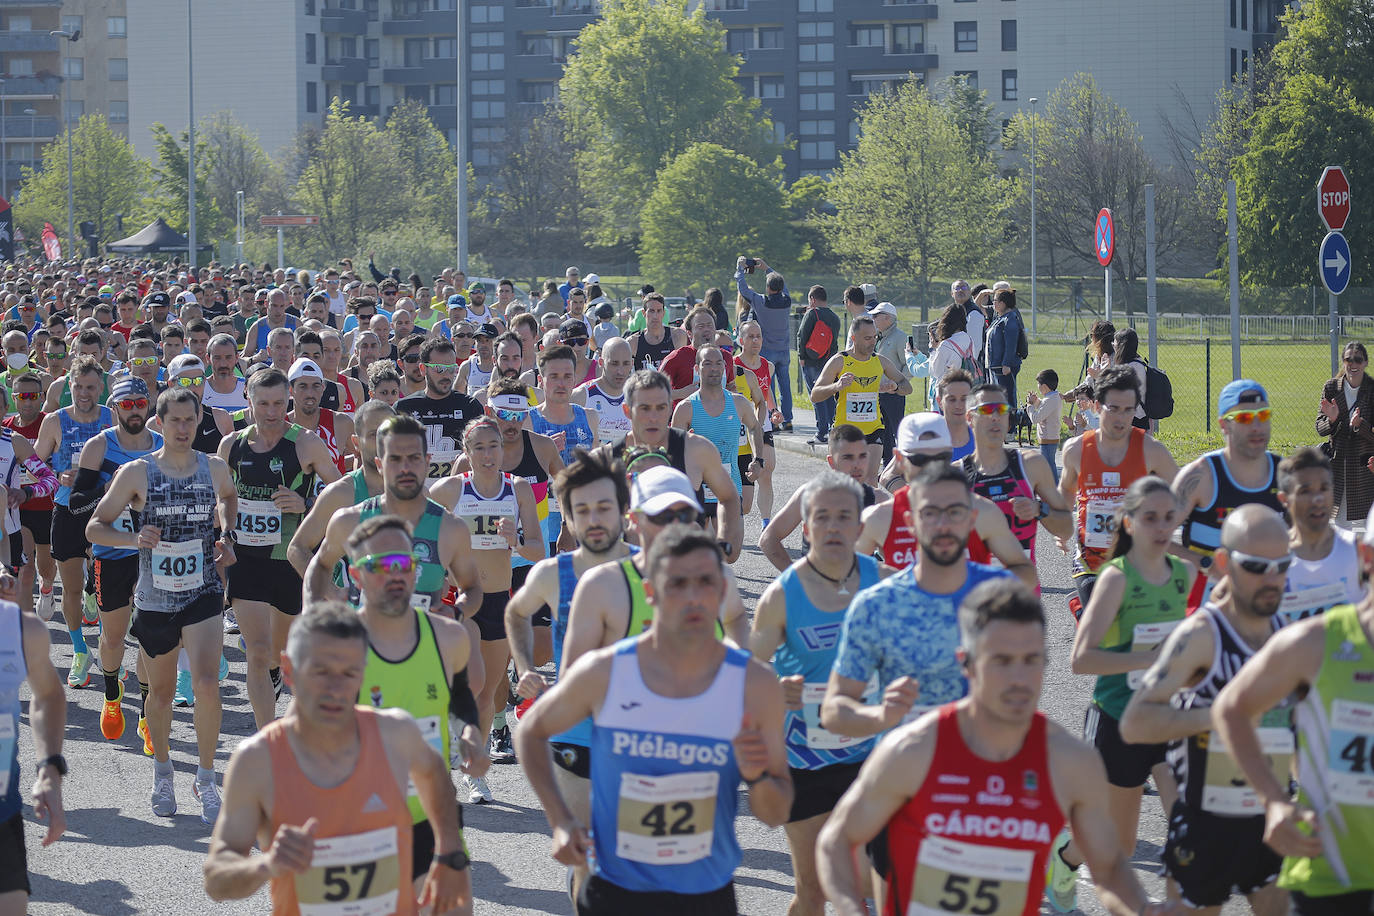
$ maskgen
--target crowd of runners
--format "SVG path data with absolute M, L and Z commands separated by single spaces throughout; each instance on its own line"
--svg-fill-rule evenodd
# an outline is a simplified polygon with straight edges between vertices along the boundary
M 491 803 L 490 764 L 517 761 L 548 818 L 554 859 L 566 866 L 569 913 L 734 915 L 741 788 L 751 817 L 784 830 L 792 861 L 790 914 L 1026 914 L 1074 910 L 1081 876 L 1110 913 L 1216 912 L 1238 894 L 1261 916 L 1374 913 L 1374 597 L 1374 538 L 1336 524 L 1342 501 L 1326 451 L 1269 452 L 1271 397 L 1258 381 L 1237 378 L 1219 392 L 1215 419 L 1225 445 L 1183 465 L 1150 432 L 1139 367 L 1099 351 L 1066 416 L 1053 371 L 1020 404 L 997 340 L 1015 297 L 957 282 L 931 342 L 956 341 L 956 361 L 918 352 L 870 285 L 844 291 L 844 324 L 814 286 L 798 325 L 784 279 L 759 259 L 739 259 L 728 298 L 713 288 L 677 322 L 651 287 L 625 308 L 573 269 L 538 300 L 449 271 L 427 280 L 341 266 L 314 273 L 213 265 L 197 271 L 123 260 L 5 270 L 0 475 L 7 488 L 0 633 L 0 916 L 23 913 L 42 852 L 25 850 L 22 782 L 49 845 L 65 832 L 62 752 L 69 690 L 102 690 L 101 735 L 150 757 L 142 787 L 159 818 L 192 803 L 213 831 L 203 877 L 209 899 L 247 898 L 268 887 L 274 913 L 314 916 L 471 912 L 474 904 L 461 806 Z M 1047 670 L 1046 617 L 1073 614 L 1072 672 L 1096 679 L 1080 738 L 1037 711 Z M 775 501 L 778 436 L 794 436 L 793 396 L 816 407 L 815 445 L 830 466 Z M 255 728 L 218 772 L 226 637 L 242 651 Z M 1146 785 L 1163 806 L 1167 900 L 1150 901 L 1131 866 Z M 1042 602 L 1035 555 L 1040 528 L 1073 559 L 1072 600 Z M 168 746 L 175 707 L 191 707 L 198 763 L 188 791 L 177 781 Z M 756 602 L 745 602 L 732 566 L 748 548 L 778 569 Z M 1318 430 L 1360 423 L 1349 384 L 1345 411 L 1324 400 Z M 913 377 L 927 377 L 936 412 L 907 411 Z M 1038 447 L 1017 447 L 1011 421 L 1024 411 L 1038 426 Z M 36 758 L 21 765 L 17 741 L 25 718 Z M 758 513 L 762 535 L 746 548 L 744 517 Z M 1352 343 L 1344 359 L 1362 373 L 1365 348 Z

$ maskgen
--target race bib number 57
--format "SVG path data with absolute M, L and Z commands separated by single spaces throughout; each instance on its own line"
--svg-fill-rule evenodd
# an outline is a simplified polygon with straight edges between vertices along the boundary
M 383 916 L 396 912 L 400 886 L 399 849 L 396 827 L 389 827 L 358 834 L 317 839 L 310 868 L 294 879 L 301 916 Z M 410 892 L 407 879 L 406 893 Z

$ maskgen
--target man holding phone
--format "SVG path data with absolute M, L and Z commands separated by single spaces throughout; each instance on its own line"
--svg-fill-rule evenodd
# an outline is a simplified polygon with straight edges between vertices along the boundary
M 910 338 L 903 334 L 898 324 L 896 308 L 891 302 L 880 302 L 866 312 L 873 319 L 878 333 L 878 339 L 875 350 L 877 354 L 887 359 L 904 377 L 911 378 L 906 368 L 906 351 Z M 891 459 L 897 427 L 905 413 L 905 395 L 894 391 L 879 391 L 879 404 L 883 425 L 884 437 L 882 443 L 883 449 L 881 462 L 884 467 Z

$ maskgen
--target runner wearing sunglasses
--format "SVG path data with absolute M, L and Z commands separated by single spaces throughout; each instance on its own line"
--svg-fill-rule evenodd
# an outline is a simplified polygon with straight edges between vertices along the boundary
M 71 351 L 68 355 L 70 363 L 67 370 L 49 386 L 43 410 L 48 413 L 53 413 L 60 409 L 72 406 L 73 400 L 71 385 L 71 367 L 80 356 L 90 356 L 94 361 L 101 376 L 98 400 L 102 404 L 109 398 L 109 385 L 106 337 L 103 332 L 93 329 L 87 329 L 78 333 Z
M 192 790 L 202 807 L 201 821 L 213 825 L 220 811 L 220 795 L 215 782 L 214 760 L 220 738 L 221 710 L 218 685 L 222 659 L 224 594 L 220 570 L 236 561 L 232 540 L 239 500 L 228 468 L 221 459 L 192 449 L 201 414 L 199 399 L 186 388 L 175 388 L 160 395 L 156 411 L 166 437 L 158 437 L 158 450 L 127 462 L 115 472 L 86 529 L 96 547 L 135 551 L 134 620 L 130 631 L 140 645 L 139 658 L 148 678 L 146 739 L 155 762 L 151 807 L 157 817 L 173 817 L 177 807 L 168 744 L 176 682 L 178 647 L 186 648 L 197 701 L 193 707 L 199 765 Z M 117 698 L 107 701 L 101 720 L 102 733 L 113 741 L 124 724 Z M 137 527 L 130 531 L 120 521 L 131 513 L 137 513 Z M 121 426 L 126 425 L 125 406 L 118 404 Z M 108 669 L 107 683 L 116 675 Z
M 1336 524 L 1332 519 L 1334 483 L 1331 460 L 1319 448 L 1305 447 L 1298 449 L 1281 461 L 1278 469 L 1279 497 L 1290 520 L 1290 544 L 1294 552 L 1294 563 L 1289 572 L 1280 616 L 1286 624 L 1317 615 L 1338 604 L 1359 602 L 1365 591 L 1355 533 Z
M 1274 916 L 1287 912 L 1287 894 L 1275 885 L 1282 857 L 1264 843 L 1265 805 L 1212 731 L 1211 706 L 1221 691 L 1281 626 L 1277 615 L 1292 557 L 1287 528 L 1278 514 L 1264 505 L 1248 504 L 1232 511 L 1223 523 L 1214 557 L 1219 584 L 1212 597 L 1170 634 L 1119 721 L 1122 740 L 1134 743 L 1169 742 L 1167 757 L 1178 785 L 1162 859 L 1171 897 L 1194 909 L 1217 914 L 1234 893 L 1246 895 L 1255 914 Z M 1262 711 L 1260 739 L 1275 777 L 1287 786 L 1295 746 L 1287 707 Z
M 1219 575 L 1212 567 L 1212 556 L 1219 543 L 1221 526 L 1228 514 L 1241 505 L 1256 503 L 1282 513 L 1283 507 L 1278 496 L 1278 465 L 1282 457 L 1269 451 L 1272 412 L 1267 393 L 1261 384 L 1251 379 L 1238 379 L 1227 384 L 1218 396 L 1218 423 L 1224 439 L 1223 448 L 1206 453 L 1185 466 L 1173 481 L 1173 487 L 1180 500 L 1185 517 L 1182 529 L 1182 543 L 1207 573 L 1210 582 L 1214 584 Z
M 22 445 L 14 447 L 21 471 L 16 483 L 26 492 L 32 494 L 47 490 L 45 495 L 33 495 L 18 505 L 18 517 L 24 554 L 27 559 L 20 570 L 18 602 L 25 611 L 34 611 L 33 590 L 35 574 L 39 584 L 38 615 L 45 622 L 51 617 L 55 598 L 53 590 L 57 571 L 50 549 L 53 505 L 53 494 L 57 488 L 56 476 L 45 463 L 37 462 L 37 472 L 30 471 Z M 15 379 L 13 393 L 17 412 L 3 418 L 3 427 L 12 431 L 29 445 L 27 455 L 31 455 L 43 421 L 47 416 L 42 410 L 42 384 L 35 373 Z
M 927 412 L 907 415 L 899 425 L 893 457 L 908 484 L 895 492 L 891 500 L 875 504 L 864 512 L 863 527 L 856 549 L 859 554 L 871 555 L 879 551 L 888 566 L 899 569 L 913 566 L 917 560 L 919 546 L 910 512 L 911 484 L 929 464 L 952 464 L 953 448 L 946 419 L 938 413 Z M 967 544 L 969 556 L 982 563 L 993 557 L 1005 568 L 1018 576 L 1032 590 L 1038 587 L 1037 572 L 1009 527 L 1004 515 L 991 501 L 975 493 L 971 501 L 977 510 Z
M 462 431 L 467 424 L 483 414 L 483 406 L 465 393 L 454 389 L 457 364 L 455 345 L 446 338 L 434 337 L 426 340 L 420 350 L 425 382 L 423 390 L 403 397 L 396 404 L 397 411 L 413 414 L 425 427 L 427 452 L 430 462 L 426 477 L 431 480 L 439 480 L 452 474 L 454 465 L 461 453 Z
M 167 368 L 168 387 L 186 389 L 195 394 L 202 406 L 193 449 L 208 454 L 215 454 L 223 438 L 233 432 L 233 420 L 227 411 L 205 405 L 202 399 L 206 386 L 207 378 L 205 365 L 199 358 L 191 354 L 182 354 L 171 361 Z M 152 421 L 153 428 L 160 428 L 155 417 Z
M 524 443 L 524 454 L 534 454 L 529 432 L 520 428 L 524 412 L 504 405 L 522 401 L 519 394 L 492 394 L 495 406 L 489 408 L 499 419 L 484 418 L 473 422 L 463 433 L 464 453 L 457 466 L 459 473 L 433 486 L 432 497 L 468 527 L 482 595 L 479 603 L 467 598 L 462 609 L 465 616 L 477 623 L 484 680 L 477 696 L 482 740 L 497 739 L 503 756 L 508 756 L 509 735 L 493 733 L 493 721 L 499 712 L 504 716 L 496 729 L 506 729 L 504 714 L 508 693 L 506 673 L 510 655 L 504 615 L 512 583 L 512 560 L 515 552 L 531 564 L 545 558 L 545 547 L 537 513 L 535 492 L 517 464 L 513 472 L 504 470 L 506 431 L 512 429 Z M 464 777 L 471 804 L 493 801 L 484 777 Z M 521 414 L 520 420 L 506 420 L 500 416 L 508 410 Z M 550 457 L 563 469 L 556 451 Z M 553 445 L 546 437 L 538 436 L 542 444 Z
M 532 431 L 552 438 L 565 465 L 570 462 L 575 449 L 591 449 L 598 440 L 599 416 L 596 411 L 571 402 L 570 398 L 576 385 L 576 356 L 571 347 L 559 344 L 540 353 L 539 363 L 543 400 L 528 413 Z M 550 554 L 557 552 L 564 521 L 555 492 L 548 512 L 547 529 Z
M 420 335 L 411 335 L 398 341 L 396 366 L 402 377 L 402 394 L 407 396 L 424 391 L 426 381 L 425 368 L 421 351 L 427 339 Z

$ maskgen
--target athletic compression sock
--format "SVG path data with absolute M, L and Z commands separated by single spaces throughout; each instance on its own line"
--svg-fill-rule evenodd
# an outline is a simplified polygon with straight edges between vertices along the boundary
M 73 630 L 69 630 L 73 651 L 75 653 L 88 653 L 89 650 L 83 636 L 80 628 Z
M 120 672 L 117 668 L 115 671 L 106 671 L 102 669 L 102 673 L 104 677 L 104 691 L 105 699 L 109 701 L 114 701 L 118 699 L 120 689 L 119 678 Z
M 503 710 L 495 715 L 492 724 L 492 730 L 499 730 L 506 727 L 506 715 L 504 710 Z
M 141 708 L 140 717 L 146 717 L 146 705 L 149 692 L 149 686 L 147 682 L 140 680 L 139 685 Z

